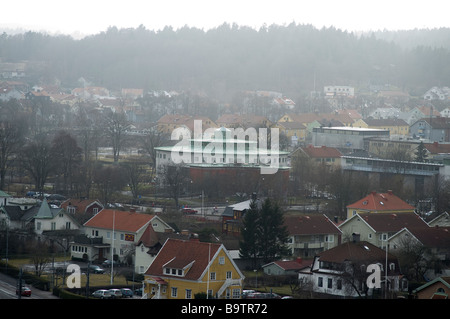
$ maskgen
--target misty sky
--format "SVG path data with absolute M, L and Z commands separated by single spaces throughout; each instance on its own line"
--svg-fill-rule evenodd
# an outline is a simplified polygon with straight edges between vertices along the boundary
M 450 27 L 448 16 L 450 6 L 447 0 L 410 1 L 396 0 L 313 0 L 307 1 L 299 0 L 172 0 L 64 0 L 16 0 L 2 3 L 0 14 L 0 27 L 18 28 L 63 33 L 79 32 L 83 34 L 90 34 L 104 31 L 110 26 L 116 26 L 120 28 L 136 27 L 142 24 L 148 29 L 159 30 L 170 24 L 175 30 L 185 25 L 205 29 L 216 27 L 226 22 L 249 26 L 258 29 L 264 24 L 277 24 L 282 25 L 294 22 L 300 24 L 311 24 L 319 28 L 333 26 L 347 31 L 387 30 L 445 27 Z

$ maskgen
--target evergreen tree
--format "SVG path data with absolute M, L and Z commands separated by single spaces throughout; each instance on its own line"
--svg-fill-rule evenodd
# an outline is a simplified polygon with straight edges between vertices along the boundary
M 249 208 L 243 217 L 243 223 L 241 232 L 242 238 L 240 242 L 240 256 L 244 258 L 250 258 L 252 262 L 252 268 L 254 269 L 256 266 L 256 261 L 259 254 L 257 242 L 258 220 L 259 215 L 256 201 L 252 201 Z
M 427 150 L 424 145 L 422 141 L 417 148 L 415 154 L 415 161 L 418 162 L 426 162 L 427 160 Z
M 253 267 L 255 267 L 257 258 L 261 258 L 266 262 L 288 255 L 289 251 L 286 244 L 288 239 L 288 233 L 284 224 L 283 213 L 280 207 L 269 199 L 266 199 L 259 208 L 254 200 L 251 204 L 250 208 L 243 217 L 243 226 L 241 231 L 242 239 L 240 242 L 240 253 L 241 257 L 252 259 Z

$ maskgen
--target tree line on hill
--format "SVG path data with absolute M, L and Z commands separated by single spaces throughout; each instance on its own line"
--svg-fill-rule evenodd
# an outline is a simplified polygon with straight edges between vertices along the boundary
M 319 29 L 312 26 L 292 23 L 285 26 L 275 25 L 265 26 L 257 30 L 249 27 L 225 24 L 209 30 L 186 27 L 175 30 L 170 26 L 158 31 L 148 30 L 144 27 L 121 29 L 113 26 L 103 32 L 77 40 L 67 35 L 51 35 L 34 32 L 8 35 L 4 32 L 0 37 L 0 56 L 2 62 L 33 61 L 29 69 L 37 79 L 49 82 L 57 80 L 67 87 L 76 87 L 78 78 L 83 77 L 95 84 L 112 88 L 135 87 L 147 89 L 197 90 L 206 91 L 210 96 L 230 97 L 234 92 L 244 90 L 270 90 L 291 94 L 308 93 L 325 85 L 350 85 L 358 87 L 367 87 L 371 84 L 391 84 L 419 95 L 434 85 L 447 85 L 450 81 L 450 57 L 448 40 L 450 29 L 424 30 L 405 32 L 379 32 L 356 34 L 331 27 Z

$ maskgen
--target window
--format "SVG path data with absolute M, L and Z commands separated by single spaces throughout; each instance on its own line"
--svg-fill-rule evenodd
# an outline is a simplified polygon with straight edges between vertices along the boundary
M 56 230 L 56 224 L 57 223 L 53 222 L 51 224 L 51 230 Z
M 177 289 L 176 287 L 172 287 L 171 290 L 171 297 L 172 297 L 176 298 L 177 296 Z
M 192 299 L 192 290 L 190 289 L 186 289 L 186 292 L 185 299 Z
M 323 287 L 323 278 L 322 277 L 318 277 L 318 287 Z
M 333 287 L 332 282 L 332 278 L 328 278 L 327 282 L 328 286 L 328 289 L 332 289 L 332 285 Z
M 240 297 L 240 289 L 233 289 L 232 292 L 232 298 L 235 299 L 239 299 Z
M 232 272 L 231 271 L 227 271 L 226 274 L 226 279 L 232 279 Z
M 340 290 L 342 289 L 342 281 L 343 280 L 339 279 L 337 281 L 337 289 Z
M 71 229 L 71 222 L 66 222 L 66 229 Z
M 216 280 L 216 273 L 215 272 L 211 272 L 210 275 L 210 280 Z
M 225 257 L 219 257 L 219 263 L 220 265 L 224 265 L 225 263 Z

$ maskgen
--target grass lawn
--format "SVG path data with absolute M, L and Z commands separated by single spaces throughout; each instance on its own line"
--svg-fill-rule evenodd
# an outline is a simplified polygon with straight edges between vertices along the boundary
M 246 279 L 250 284 L 247 288 L 245 285 L 243 289 L 251 289 L 256 290 L 262 292 L 272 292 L 283 296 L 287 295 L 291 296 L 292 295 L 292 291 L 290 286 L 289 285 L 277 286 L 271 286 L 263 284 L 261 279 L 263 275 L 263 271 L 261 270 L 256 271 L 258 272 L 250 271 L 243 271 L 244 275 Z M 257 287 L 254 286 L 257 284 Z
M 95 274 L 91 273 L 89 276 L 89 285 L 92 287 L 101 286 L 106 288 L 111 285 L 111 276 L 108 268 L 105 268 L 106 273 L 102 274 Z M 30 265 L 31 263 L 30 258 L 24 258 L 20 259 L 12 259 L 8 260 L 8 264 L 15 267 L 19 268 L 23 265 Z M 113 280 L 112 285 L 116 286 L 117 285 L 130 285 L 134 283 L 126 280 L 125 276 L 124 276 L 119 273 L 114 276 Z M 62 276 L 59 275 L 55 277 L 55 284 L 66 288 L 66 282 L 62 282 L 65 280 Z M 67 265 L 72 262 L 63 256 L 59 257 L 55 257 L 54 260 L 56 262 L 61 262 L 66 261 Z M 86 274 L 82 270 L 81 281 L 81 286 L 85 287 L 87 282 L 87 278 Z M 51 275 L 45 274 L 41 276 L 50 280 L 51 280 Z M 141 285 L 141 282 L 134 282 L 135 285 Z M 46 268 L 51 268 L 51 261 Z M 120 268 L 114 268 L 120 272 Z

